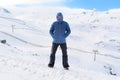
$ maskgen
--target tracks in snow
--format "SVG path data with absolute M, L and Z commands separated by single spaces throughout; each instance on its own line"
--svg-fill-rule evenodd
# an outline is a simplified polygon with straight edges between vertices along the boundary
M 1 33 L 5 35 L 9 36 L 22 42 L 26 44 L 27 44 L 38 47 L 45 47 L 45 46 L 32 43 L 24 40 L 11 34 L 1 31 L 0 32 Z
M 37 61 L 30 61 L 23 59 L 23 60 L 18 58 L 16 59 L 3 56 L 0 55 L 0 68 L 1 68 L 0 72 L 15 74 L 17 74 L 15 75 L 21 78 L 21 80 L 41 80 L 39 79 L 44 80 L 65 80 L 67 79 L 72 80 L 76 79 L 79 80 L 80 78 L 78 74 L 73 74 L 75 73 L 71 71 L 67 71 L 63 69 L 55 68 L 52 69 L 47 67 L 46 62 L 45 64 L 41 64 L 42 61 L 44 61 L 44 58 L 41 62 Z M 72 77 L 69 76 L 74 76 Z
M 5 35 L 9 36 L 22 42 L 26 44 L 27 44 L 37 47 L 47 48 L 51 46 L 46 46 L 33 43 L 27 41 L 13 35 L 2 31 L 0 31 L 0 33 L 4 34 Z M 92 52 L 87 51 L 74 48 L 68 47 L 68 49 L 73 50 L 84 53 L 91 54 L 95 54 Z M 116 59 L 120 59 L 120 57 L 118 56 L 111 55 L 107 54 L 103 54 L 99 53 L 97 55 L 109 57 Z

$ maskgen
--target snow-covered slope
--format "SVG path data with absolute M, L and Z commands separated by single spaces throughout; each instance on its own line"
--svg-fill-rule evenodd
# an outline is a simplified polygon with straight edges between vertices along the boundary
M 0 17 L 12 17 L 13 16 L 11 12 L 5 8 L 0 7 Z
M 12 8 L 8 10 L 11 10 L 13 16 L 10 17 L 1 15 L 0 20 L 0 40 L 4 40 L 4 39 L 8 42 L 5 44 L 0 43 L 0 80 L 67 80 L 101 80 L 120 80 L 120 68 L 119 70 L 120 64 L 120 53 L 119 55 L 120 49 L 120 37 L 119 35 L 120 31 L 119 22 L 120 18 L 119 9 L 115 10 L 111 10 L 103 12 L 101 12 L 94 10 L 75 9 L 63 8 L 57 8 L 45 7 L 35 8 L 37 7 L 31 8 Z M 55 20 L 55 16 L 57 12 L 62 11 L 64 14 L 64 19 L 69 22 L 72 32 L 69 38 L 67 38 L 68 44 L 68 50 L 70 69 L 71 70 L 67 71 L 62 68 L 61 59 L 62 54 L 60 49 L 58 49 L 56 56 L 56 63 L 54 68 L 52 69 L 48 68 L 47 65 L 49 61 L 49 57 L 51 49 L 51 44 L 52 40 L 49 34 L 49 30 L 51 23 Z M 94 61 L 94 51 L 98 50 L 96 58 L 96 61 Z

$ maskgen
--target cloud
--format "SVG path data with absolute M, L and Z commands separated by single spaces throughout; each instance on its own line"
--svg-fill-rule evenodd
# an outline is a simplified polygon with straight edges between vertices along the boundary
M 0 6 L 7 6 L 19 4 L 31 4 L 38 3 L 42 3 L 55 2 L 61 2 L 66 0 L 0 0 Z

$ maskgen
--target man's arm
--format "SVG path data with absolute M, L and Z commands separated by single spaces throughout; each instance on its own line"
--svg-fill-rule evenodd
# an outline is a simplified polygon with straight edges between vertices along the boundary
M 65 37 L 69 36 L 69 35 L 71 32 L 71 30 L 68 23 L 66 25 L 67 27 L 66 28 Z
M 52 23 L 52 25 L 49 32 L 52 37 L 54 36 L 54 25 Z

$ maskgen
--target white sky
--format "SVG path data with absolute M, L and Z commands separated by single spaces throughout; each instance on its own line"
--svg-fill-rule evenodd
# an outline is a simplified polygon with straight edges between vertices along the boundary
M 0 0 L 0 6 L 9 6 L 19 4 L 28 4 L 37 3 L 41 3 L 52 2 L 56 2 L 65 1 L 63 0 Z

